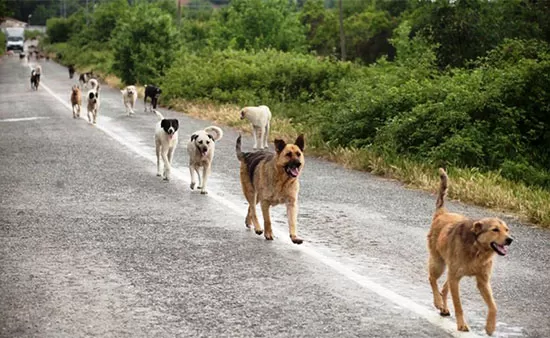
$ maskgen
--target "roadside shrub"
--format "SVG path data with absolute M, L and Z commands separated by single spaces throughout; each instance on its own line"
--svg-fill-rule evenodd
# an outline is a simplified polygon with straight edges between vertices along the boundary
M 65 42 L 68 41 L 72 31 L 71 30 L 72 25 L 70 19 L 62 18 L 52 18 L 47 20 L 46 24 L 48 37 L 50 42 L 53 43 Z
M 145 84 L 159 81 L 173 61 L 175 52 L 178 48 L 177 30 L 173 24 L 171 15 L 151 4 L 139 4 L 131 9 L 127 15 L 119 20 L 114 34 L 110 42 L 113 51 L 114 61 L 112 68 L 116 75 L 120 77 L 126 84 Z
M 223 102 L 231 102 L 244 105 L 271 102 L 306 102 L 324 97 L 326 91 L 333 87 L 339 80 L 349 74 L 353 68 L 352 64 L 340 63 L 308 55 L 293 53 L 286 53 L 274 50 L 266 50 L 255 53 L 234 50 L 214 51 L 209 54 L 192 54 L 182 49 L 163 80 L 163 86 L 166 98 L 207 99 Z

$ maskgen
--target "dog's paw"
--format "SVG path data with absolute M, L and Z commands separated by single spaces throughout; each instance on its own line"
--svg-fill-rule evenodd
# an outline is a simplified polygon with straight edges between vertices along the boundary
M 291 241 L 295 244 L 302 244 L 303 242 L 303 240 L 296 236 L 289 236 L 291 237 Z
M 169 177 L 165 176 L 164 178 L 163 176 L 163 181 L 168 182 L 170 180 Z
M 209 191 L 204 190 L 200 190 L 202 191 L 200 193 L 204 195 L 209 193 L 207 192 Z
M 255 230 L 255 233 L 258 235 L 262 235 L 263 234 L 263 230 L 259 229 L 261 230 Z
M 457 324 L 457 327 L 458 331 L 467 332 L 469 332 L 469 328 L 467 324 L 463 323 L 461 324 Z
M 156 176 L 160 177 L 163 175 L 161 173 L 157 173 Z
M 487 335 L 492 336 L 495 330 L 494 326 L 493 328 L 490 328 L 486 326 L 485 330 L 486 330 Z
M 194 190 L 195 186 L 195 182 L 191 182 L 190 185 L 190 189 L 193 190 Z
M 273 236 L 270 232 L 268 235 L 267 231 L 264 235 L 265 239 L 268 240 L 273 240 Z
M 450 314 L 450 313 L 448 309 L 440 309 L 440 316 L 446 317 L 451 315 Z

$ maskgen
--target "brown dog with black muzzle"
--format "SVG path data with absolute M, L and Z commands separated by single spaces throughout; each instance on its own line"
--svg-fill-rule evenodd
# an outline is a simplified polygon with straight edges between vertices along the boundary
M 500 218 L 483 218 L 475 221 L 459 214 L 448 212 L 444 207 L 444 199 L 448 188 L 447 183 L 448 177 L 444 169 L 439 168 L 440 186 L 435 211 L 430 229 L 427 238 L 429 253 L 429 278 L 434 298 L 434 304 L 442 316 L 450 316 L 447 304 L 447 297 L 449 289 L 454 303 L 458 331 L 470 331 L 465 321 L 459 295 L 459 283 L 461 278 L 465 276 L 475 276 L 479 290 L 488 307 L 488 314 L 485 330 L 491 336 L 495 329 L 497 308 L 492 293 L 490 282 L 494 253 L 503 256 L 507 254 L 507 246 L 511 244 L 513 240 L 510 236 L 508 226 Z M 446 266 L 448 268 L 447 279 L 440 293 L 437 281 L 444 271 Z
M 273 240 L 273 235 L 269 210 L 271 206 L 286 204 L 290 237 L 293 243 L 300 244 L 304 241 L 296 235 L 296 228 L 298 208 L 299 176 L 304 166 L 304 137 L 300 134 L 293 144 L 289 144 L 279 139 L 274 140 L 276 154 L 268 151 L 242 152 L 241 147 L 241 135 L 236 140 L 236 155 L 241 163 L 240 170 L 240 179 L 243 192 L 249 204 L 248 211 L 245 221 L 247 227 L 254 225 L 256 234 L 261 235 L 263 231 L 266 240 Z M 256 213 L 256 203 L 260 203 L 264 220 L 264 232 L 261 228 Z

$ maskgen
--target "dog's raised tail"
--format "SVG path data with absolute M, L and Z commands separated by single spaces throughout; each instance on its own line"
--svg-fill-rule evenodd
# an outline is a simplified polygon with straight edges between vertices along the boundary
M 444 200 L 448 190 L 448 176 L 446 172 L 443 168 L 439 168 L 440 184 L 438 195 L 436 203 L 436 210 L 438 210 L 444 207 Z
M 214 141 L 216 141 L 220 140 L 223 136 L 223 130 L 220 128 L 216 126 L 209 126 L 204 129 L 207 133 L 213 137 Z
M 154 111 L 154 112 L 157 116 L 159 119 L 159 120 L 163 120 L 164 118 L 164 117 L 159 111 L 155 110 Z
M 241 136 L 240 133 L 236 141 L 236 155 L 239 161 L 243 161 L 245 157 L 244 154 L 241 149 Z

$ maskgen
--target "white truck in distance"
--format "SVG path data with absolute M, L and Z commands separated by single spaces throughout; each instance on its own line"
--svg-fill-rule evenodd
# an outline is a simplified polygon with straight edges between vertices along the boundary
M 7 27 L 9 28 L 5 28 L 6 40 L 6 48 L 8 51 L 11 50 L 18 50 L 22 52 L 24 51 L 24 28 L 14 27 Z

